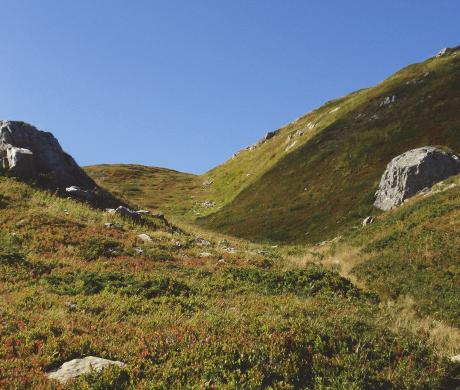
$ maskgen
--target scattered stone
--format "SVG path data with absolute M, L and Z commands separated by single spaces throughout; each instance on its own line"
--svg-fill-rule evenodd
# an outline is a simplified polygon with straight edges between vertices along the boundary
M 205 187 L 207 187 L 212 185 L 213 184 L 213 180 L 206 180 L 201 184 Z
M 223 249 L 225 250 L 224 251 L 230 254 L 236 254 L 237 252 L 237 250 L 233 247 L 227 247 Z
M 67 301 L 65 304 L 65 306 L 69 308 L 70 311 L 75 311 L 77 309 L 77 305 L 73 302 Z
M 204 258 L 207 257 L 211 257 L 212 255 L 211 253 L 207 252 L 201 252 L 199 255 L 199 256 Z
M 460 50 L 460 46 L 457 46 L 453 48 L 446 47 L 448 48 L 444 48 L 435 56 L 437 57 L 441 57 L 447 54 L 449 54 L 457 51 Z
M 396 96 L 394 95 L 392 96 L 388 96 L 384 98 L 381 102 L 379 106 L 381 107 L 394 104 L 396 101 Z
M 128 208 L 129 207 L 122 206 L 117 207 L 119 208 L 113 209 L 106 209 L 106 211 L 110 214 L 115 215 L 119 215 L 124 218 L 128 218 L 137 219 L 139 218 L 139 214 L 135 211 Z
M 375 114 L 371 116 L 369 120 L 371 121 L 378 120 L 379 118 L 378 114 Z
M 26 226 L 29 222 L 29 221 L 25 219 L 21 219 L 23 220 L 18 221 L 15 226 L 17 227 L 21 227 Z
M 138 247 L 135 247 L 134 249 L 137 253 L 142 254 L 144 252 L 142 248 Z
M 66 193 L 73 197 L 78 199 L 83 200 L 89 201 L 94 199 L 94 194 L 90 191 L 81 189 L 80 187 L 76 186 L 71 186 L 66 188 Z
M 199 237 L 195 239 L 195 242 L 198 246 L 202 247 L 206 247 L 211 246 L 211 242 L 200 237 Z
M 80 376 L 94 371 L 98 372 L 107 367 L 111 365 L 115 365 L 120 367 L 124 367 L 125 363 L 118 361 L 114 361 L 91 356 L 86 357 L 81 359 L 74 359 L 63 364 L 56 370 L 47 373 L 48 378 L 51 379 L 56 380 L 63 384 L 67 383 L 67 382 Z
M 160 219 L 164 221 L 166 221 L 165 215 L 162 213 L 156 213 L 158 214 L 154 214 L 153 217 Z
M 336 112 L 342 108 L 339 106 L 335 108 L 328 112 L 331 114 L 335 112 Z
M 201 203 L 202 208 L 203 207 L 210 208 L 210 207 L 214 207 L 216 205 L 214 201 L 211 201 L 207 200 Z
M 448 53 L 449 49 L 450 48 L 443 48 L 443 50 L 442 48 L 440 52 L 438 52 L 438 55 L 437 53 L 436 57 L 440 57 L 443 56 Z
M 317 124 L 313 122 L 309 122 L 308 124 L 307 122 L 307 128 L 310 130 L 314 129 L 316 125 Z
M 460 363 L 460 354 L 453 356 L 449 359 L 453 362 L 456 363 Z
M 363 220 L 362 225 L 364 227 L 368 225 L 373 223 L 374 222 L 374 218 L 373 216 L 369 216 L 367 217 Z
M 145 242 L 152 242 L 153 240 L 148 234 L 142 233 L 137 236 L 138 238 Z
M 379 188 L 375 194 L 376 198 L 374 206 L 382 210 L 388 210 L 398 206 L 408 199 L 426 187 L 430 187 L 440 181 L 445 179 L 450 176 L 460 173 L 460 160 L 457 156 L 434 147 L 427 146 L 406 152 L 401 155 L 396 157 L 388 164 L 380 182 Z
M 267 141 L 274 137 L 279 131 L 280 130 L 276 130 L 274 131 L 266 132 L 268 133 L 264 136 L 263 141 Z
M 139 215 L 149 215 L 152 213 L 148 210 L 138 210 L 135 212 Z

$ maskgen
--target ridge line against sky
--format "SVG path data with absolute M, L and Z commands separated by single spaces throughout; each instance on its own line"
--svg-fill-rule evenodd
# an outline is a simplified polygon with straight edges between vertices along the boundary
M 23 120 L 53 133 L 81 165 L 105 163 L 133 163 L 165 167 L 187 172 L 201 173 L 224 161 L 234 152 L 257 141 L 268 131 L 276 129 L 328 101 L 382 81 L 400 68 L 435 55 L 442 47 L 460 45 L 460 2 L 444 0 L 428 1 L 391 0 L 381 3 L 357 0 L 349 4 L 339 0 L 329 1 L 234 0 L 164 1 L 82 0 L 75 2 L 68 0 L 3 0 L 0 46 L 3 56 L 0 75 L 0 118 Z

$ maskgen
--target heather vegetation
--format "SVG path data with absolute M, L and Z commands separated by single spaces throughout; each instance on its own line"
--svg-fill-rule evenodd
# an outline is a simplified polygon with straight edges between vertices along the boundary
M 63 384 L 49 379 L 46 374 L 72 359 L 94 356 L 126 363 L 77 377 L 68 387 L 79 389 L 252 388 L 301 389 L 452 389 L 460 387 L 460 363 L 451 357 L 460 354 L 460 175 L 453 176 L 420 193 L 393 210 L 383 212 L 373 207 L 374 193 L 387 163 L 396 155 L 414 147 L 433 144 L 459 154 L 460 63 L 457 50 L 406 68 L 378 85 L 333 101 L 278 130 L 202 176 L 137 165 L 100 165 L 86 168 L 87 173 L 103 188 L 110 191 L 104 199 L 132 206 L 129 213 L 93 207 L 87 191 L 79 189 L 80 201 L 10 177 L 0 176 L 0 389 L 65 388 Z
M 255 244 L 211 234 L 197 238 L 198 232 L 184 233 L 174 229 L 155 217 L 139 222 L 119 218 L 68 199 L 63 199 L 11 179 L 3 178 L 0 182 L 0 190 L 2 194 L 0 272 L 1 302 L 0 384 L 2 388 L 60 388 L 59 383 L 47 381 L 45 372 L 73 358 L 91 355 L 123 361 L 128 365 L 82 376 L 70 386 L 74 388 L 176 388 L 193 386 L 204 388 L 415 388 L 447 388 L 456 384 L 456 366 L 438 352 L 427 336 L 417 334 L 406 328 L 392 329 L 385 319 L 386 313 L 377 294 L 360 289 L 337 272 L 316 264 L 289 266 L 283 259 L 287 249 Z M 153 241 L 145 242 L 137 237 L 140 232 L 151 235 Z M 150 256 L 148 248 L 164 255 Z M 202 257 L 204 249 L 211 255 Z

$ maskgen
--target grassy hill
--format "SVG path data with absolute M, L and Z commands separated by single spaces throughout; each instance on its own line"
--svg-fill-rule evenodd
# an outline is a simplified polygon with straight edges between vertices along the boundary
M 132 351 L 144 350 L 148 360 L 125 355 L 109 340 L 94 352 L 111 351 L 106 356 L 129 362 L 129 369 L 102 380 L 144 385 L 153 381 L 170 388 L 192 383 L 199 387 L 348 388 L 455 388 L 460 386 L 460 367 L 445 358 L 460 353 L 460 254 L 460 175 L 436 184 L 430 193 L 415 196 L 397 209 L 383 213 L 373 207 L 374 193 L 387 163 L 395 156 L 410 149 L 426 145 L 438 145 L 460 154 L 460 54 L 459 50 L 407 67 L 378 85 L 335 100 L 283 127 L 204 175 L 199 176 L 163 169 L 130 165 L 102 165 L 85 168 L 97 182 L 128 202 L 164 212 L 190 233 L 168 236 L 168 226 L 156 226 L 150 234 L 171 237 L 170 245 L 164 248 L 161 239 L 149 244 L 141 263 L 132 251 L 136 244 L 135 234 L 146 228 L 131 223 L 122 242 L 125 253 L 109 261 L 102 256 L 90 262 L 91 279 L 102 270 L 111 275 L 102 277 L 96 294 L 85 290 L 87 275 L 77 276 L 74 267 L 82 260 L 71 254 L 64 272 L 51 267 L 44 274 L 47 300 L 56 302 L 69 291 L 86 305 L 87 296 L 108 297 L 115 302 L 136 299 L 138 309 L 134 314 L 126 310 L 129 319 L 156 335 L 146 339 L 156 346 L 148 348 L 134 339 L 124 343 Z M 139 283 L 166 276 L 181 292 L 148 294 Z M 40 368 L 55 365 L 59 359 L 43 355 Z M 363 228 L 360 221 L 369 214 L 375 217 L 374 223 Z M 203 235 L 211 242 L 204 247 L 193 236 Z M 120 268 L 129 276 L 118 282 Z M 116 312 L 107 305 L 110 321 Z M 80 215 L 90 212 L 79 204 Z M 94 385 L 96 377 L 83 379 Z M 125 330 L 137 335 L 135 327 Z M 178 238 L 180 247 L 171 244 Z
M 9 178 L 0 178 L 0 296 L 0 388 L 59 388 L 58 383 L 49 383 L 44 373 L 70 359 L 90 355 L 124 361 L 127 367 L 108 369 L 102 374 L 90 374 L 73 383 L 72 388 L 178 388 L 186 386 L 204 388 L 361 388 L 365 389 L 408 388 L 454 388 L 458 383 L 458 367 L 446 359 L 453 347 L 412 326 L 394 326 L 396 312 L 384 306 L 377 296 L 357 287 L 336 272 L 311 263 L 297 264 L 288 260 L 286 251 L 306 251 L 305 247 L 273 248 L 215 235 L 197 237 L 199 232 L 183 232 L 159 218 L 147 217 L 141 221 L 121 219 L 72 200 L 60 198 Z M 398 220 L 414 223 L 414 233 L 423 219 L 429 227 L 434 218 L 455 217 L 459 212 L 452 205 L 459 193 L 449 190 L 381 218 L 371 228 L 366 246 L 362 241 L 366 234 L 357 234 L 347 239 L 371 253 L 389 250 L 398 254 Z M 437 214 L 426 214 L 425 204 L 441 200 Z M 454 277 L 440 280 L 445 284 L 455 284 L 459 273 L 451 268 Z M 438 223 L 440 231 L 455 229 L 458 224 Z M 149 234 L 153 241 L 145 242 L 137 237 L 141 233 Z M 384 231 L 394 235 L 395 239 L 384 239 Z
M 136 204 L 141 207 L 148 208 L 153 211 L 162 211 L 168 214 L 177 215 L 187 215 L 196 203 L 202 194 L 203 186 L 202 187 L 203 179 L 196 175 L 178 172 L 170 169 L 124 164 L 103 164 L 84 168 L 100 185 L 105 187 L 120 198 L 132 204 Z
M 460 51 L 456 51 L 405 68 L 375 87 L 358 91 L 343 98 L 332 101 L 278 130 L 270 139 L 262 140 L 252 147 L 242 151 L 231 159 L 200 177 L 144 167 L 99 166 L 86 169 L 102 186 L 127 194 L 132 186 L 131 197 L 142 205 L 152 205 L 208 229 L 258 241 L 285 242 L 319 242 L 342 234 L 358 224 L 367 215 L 379 213 L 372 206 L 374 193 L 386 165 L 395 156 L 412 148 L 428 145 L 441 145 L 460 154 Z M 162 182 L 162 191 L 156 191 L 157 182 Z M 122 185 L 119 178 L 125 178 Z
M 460 258 L 459 254 L 460 242 L 460 176 L 455 176 L 433 187 L 434 191 L 426 195 L 417 196 L 395 210 L 382 214 L 370 225 L 351 230 L 339 239 L 324 242 L 305 250 L 305 246 L 289 246 L 284 249 L 283 257 L 294 263 L 315 262 L 339 271 L 342 275 L 352 279 L 356 283 L 367 290 L 377 293 L 383 301 L 398 301 L 409 299 L 412 307 L 421 317 L 430 316 L 456 327 L 460 328 L 460 302 L 458 298 L 460 291 Z M 460 347 L 460 337 L 455 344 Z

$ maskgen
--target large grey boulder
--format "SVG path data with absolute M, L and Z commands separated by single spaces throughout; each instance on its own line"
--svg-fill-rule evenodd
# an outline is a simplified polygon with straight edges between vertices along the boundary
M 79 376 L 95 371 L 97 372 L 111 365 L 115 365 L 120 367 L 124 367 L 126 365 L 122 362 L 118 361 L 114 361 L 91 356 L 86 357 L 81 359 L 74 359 L 63 364 L 56 370 L 47 373 L 48 378 L 51 379 L 56 380 L 64 384 L 71 380 L 75 379 Z
M 434 147 L 427 146 L 411 150 L 396 157 L 388 164 L 380 182 L 379 188 L 376 192 L 374 206 L 382 210 L 388 210 L 398 206 L 406 200 L 424 189 L 450 176 L 460 173 L 460 160 L 457 156 Z
M 11 174 L 20 178 L 39 177 L 49 185 L 62 191 L 67 187 L 74 186 L 91 190 L 96 187 L 95 183 L 78 165 L 73 158 L 62 149 L 58 141 L 51 133 L 38 130 L 37 128 L 24 122 L 16 121 L 0 120 L 0 167 L 7 171 Z

